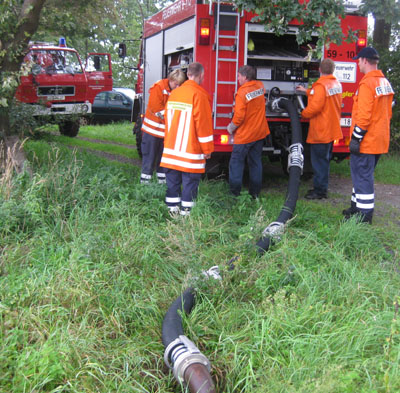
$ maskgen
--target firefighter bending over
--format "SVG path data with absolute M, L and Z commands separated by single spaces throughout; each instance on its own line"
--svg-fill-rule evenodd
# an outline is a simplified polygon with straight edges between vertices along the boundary
M 201 176 L 205 171 L 206 159 L 210 158 L 211 154 L 214 150 L 212 118 L 209 96 L 205 89 L 200 86 L 204 79 L 204 67 L 199 63 L 191 63 L 188 67 L 187 75 L 189 80 L 185 81 L 182 85 L 171 93 L 166 106 L 166 112 L 164 148 L 161 161 L 161 167 L 166 168 L 166 175 L 167 191 L 165 200 L 171 214 L 179 213 L 184 216 L 189 215 L 191 209 L 194 205 Z
M 183 83 L 186 78 L 185 74 L 179 69 L 171 72 L 168 77 L 153 84 L 149 90 L 149 100 L 142 126 L 142 141 L 141 145 L 142 155 L 142 166 L 140 182 L 143 184 L 149 184 L 152 177 L 153 171 L 156 170 L 158 181 L 161 184 L 165 183 L 165 169 L 160 167 L 160 162 L 162 154 L 163 148 L 165 128 L 164 119 L 164 109 L 170 93 L 177 87 Z
M 265 111 L 265 107 L 264 86 L 262 82 L 255 80 L 257 74 L 253 66 L 245 65 L 239 68 L 238 76 L 238 80 L 240 87 L 235 95 L 234 115 L 231 122 L 227 128 L 229 133 L 234 135 L 234 143 L 229 165 L 229 184 L 231 193 L 236 197 L 240 194 L 242 186 L 242 181 L 246 157 L 249 168 L 249 193 L 253 198 L 257 198 L 261 190 L 262 184 L 262 150 L 265 138 L 270 132 L 266 118 Z

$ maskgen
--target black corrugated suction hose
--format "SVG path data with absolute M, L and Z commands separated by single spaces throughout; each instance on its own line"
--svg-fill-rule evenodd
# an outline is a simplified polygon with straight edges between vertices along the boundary
M 303 162 L 302 130 L 301 125 L 297 111 L 292 101 L 284 98 L 278 98 L 271 103 L 272 111 L 275 108 L 280 111 L 285 111 L 289 114 L 292 130 L 292 144 L 289 148 L 288 168 L 289 178 L 286 200 L 276 221 L 270 224 L 263 232 L 262 236 L 257 243 L 257 249 L 260 254 L 268 251 L 272 241 L 280 236 L 284 229 L 284 225 L 293 215 L 297 203 L 300 180 L 303 168 Z
M 167 364 L 173 371 L 175 378 L 181 383 L 187 386 L 191 393 L 216 393 L 215 387 L 211 377 L 210 371 L 211 367 L 208 360 L 188 338 L 184 336 L 181 313 L 189 314 L 194 306 L 195 300 L 195 290 L 192 288 L 187 288 L 173 303 L 168 310 L 164 318 L 162 326 L 162 339 L 165 349 L 164 359 Z
M 165 315 L 162 326 L 162 340 L 165 347 L 164 359 L 166 363 L 172 370 L 177 381 L 187 386 L 191 393 L 216 393 L 215 387 L 210 374 L 210 362 L 188 338 L 184 336 L 181 313 L 190 314 L 195 302 L 195 289 L 190 287 L 183 292 L 172 304 Z M 296 205 L 301 174 L 303 166 L 301 125 L 295 108 L 292 102 L 286 99 L 280 98 L 273 101 L 278 110 L 288 112 L 292 127 L 292 144 L 289 148 L 289 157 L 288 161 L 289 181 L 286 199 L 276 222 L 271 223 L 264 231 L 261 239 L 256 243 L 260 253 L 266 252 L 269 248 L 272 239 L 278 237 L 283 230 L 283 226 L 293 215 Z M 229 270 L 234 268 L 235 257 L 229 261 Z

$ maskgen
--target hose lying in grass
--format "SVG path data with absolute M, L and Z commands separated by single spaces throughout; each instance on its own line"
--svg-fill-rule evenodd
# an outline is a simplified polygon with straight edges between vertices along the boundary
M 285 224 L 293 215 L 298 197 L 298 193 L 300 182 L 300 177 L 302 173 L 304 160 L 303 156 L 302 133 L 301 124 L 295 106 L 290 100 L 283 98 L 278 98 L 271 102 L 271 109 L 274 111 L 286 111 L 289 115 L 292 128 L 292 143 L 289 148 L 288 167 L 289 177 L 288 188 L 285 202 L 276 221 L 269 224 L 264 230 L 261 237 L 257 243 L 257 249 L 260 254 L 266 252 L 274 241 L 279 241 L 281 235 L 284 231 Z
M 195 288 L 188 288 L 173 303 L 168 310 L 164 318 L 162 328 L 162 340 L 165 347 L 164 359 L 167 365 L 171 368 L 177 381 L 187 386 L 192 393 L 215 393 L 216 391 L 210 374 L 211 366 L 209 361 L 192 342 L 185 336 L 183 331 L 181 313 L 190 314 L 195 302 Z M 300 179 L 303 167 L 303 153 L 301 126 L 296 110 L 292 102 L 286 99 L 278 98 L 272 102 L 272 108 L 278 111 L 287 111 L 290 117 L 292 128 L 292 144 L 289 148 L 288 168 L 289 174 L 288 190 L 285 203 L 276 221 L 268 225 L 263 232 L 262 238 L 256 243 L 260 253 L 266 252 L 269 248 L 271 241 L 278 239 L 283 232 L 285 223 L 292 217 L 297 202 Z M 218 267 L 217 266 L 204 273 L 208 277 L 220 279 Z M 234 268 L 235 257 L 228 262 L 229 270 Z
M 162 326 L 162 340 L 165 347 L 164 359 L 169 368 L 172 368 L 175 377 L 178 382 L 187 386 L 192 393 L 216 393 L 215 387 L 210 374 L 211 366 L 209 360 L 200 351 L 184 334 L 182 324 L 181 313 L 189 314 L 194 306 L 195 300 L 195 292 L 194 288 L 190 287 L 183 292 L 172 304 L 165 315 Z M 215 266 L 203 273 L 207 278 L 221 279 L 219 272 L 218 266 Z

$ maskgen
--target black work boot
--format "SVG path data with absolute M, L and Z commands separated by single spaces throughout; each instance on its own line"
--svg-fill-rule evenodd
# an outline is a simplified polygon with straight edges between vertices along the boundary
M 347 219 L 351 217 L 352 216 L 357 213 L 357 211 L 354 207 L 350 206 L 352 207 L 343 210 L 342 213 L 345 217 Z
M 327 198 L 327 193 L 321 192 L 316 191 L 315 189 L 311 189 L 310 191 L 309 189 L 305 195 L 305 198 L 308 199 L 313 200 L 318 199 L 322 199 Z

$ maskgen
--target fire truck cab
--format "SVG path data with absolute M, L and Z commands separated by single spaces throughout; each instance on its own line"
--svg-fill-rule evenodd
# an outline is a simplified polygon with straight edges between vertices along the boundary
M 21 81 L 16 92 L 16 98 L 21 102 L 32 106 L 32 115 L 46 122 L 57 122 L 61 134 L 73 137 L 78 134 L 80 123 L 80 117 L 89 115 L 92 111 L 92 104 L 97 94 L 102 91 L 112 90 L 113 81 L 110 54 L 102 53 L 89 53 L 87 60 L 84 68 L 78 53 L 75 49 L 66 47 L 63 37 L 58 45 L 47 43 L 30 43 L 28 52 L 24 59 L 23 67 L 28 71 L 26 75 L 21 77 Z
M 239 13 L 231 4 L 217 1 L 206 4 L 201 0 L 179 0 L 168 7 L 145 20 L 144 25 L 140 69 L 136 91 L 140 103 L 141 115 L 145 112 L 149 88 L 158 80 L 166 77 L 169 72 L 176 68 L 185 69 L 193 60 L 202 63 L 205 69 L 205 78 L 202 86 L 210 93 L 213 103 L 212 107 L 215 151 L 212 156 L 211 167 L 226 160 L 232 150 L 233 139 L 225 130 L 232 116 L 234 97 L 238 88 L 237 73 L 240 66 L 247 64 L 256 67 L 257 79 L 262 81 L 265 88 L 267 101 L 280 96 L 292 100 L 299 111 L 306 103 L 306 96 L 296 92 L 296 85 L 301 84 L 306 87 L 319 77 L 319 61 L 308 57 L 309 46 L 314 47 L 317 40 L 317 35 L 309 42 L 300 46 L 295 39 L 299 27 L 295 23 L 283 34 L 278 36 L 273 31 L 266 31 L 263 25 L 251 22 L 255 14 L 244 12 Z M 341 122 L 344 138 L 334 142 L 334 158 L 339 160 L 348 157 L 349 131 L 353 98 L 361 76 L 357 69 L 357 62 L 351 59 L 366 45 L 367 27 L 367 18 L 358 14 L 360 0 L 347 0 L 346 5 L 346 15 L 341 22 L 344 35 L 347 36 L 350 30 L 358 32 L 358 41 L 350 43 L 344 42 L 339 46 L 332 44 L 324 50 L 323 56 L 331 58 L 335 61 L 336 67 L 335 73 L 343 88 L 343 105 Z M 271 132 L 264 143 L 264 152 L 272 160 L 281 159 L 283 163 L 287 163 L 287 149 L 290 145 L 291 137 L 290 121 L 286 112 L 278 113 L 267 110 L 267 118 Z M 308 129 L 308 121 L 302 120 L 303 138 L 305 142 Z M 134 129 L 140 141 L 140 116 Z

